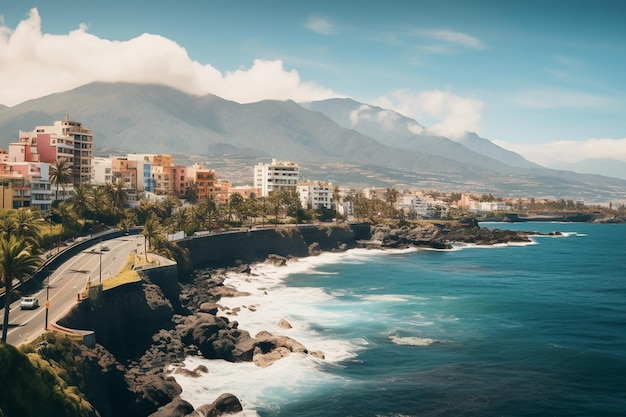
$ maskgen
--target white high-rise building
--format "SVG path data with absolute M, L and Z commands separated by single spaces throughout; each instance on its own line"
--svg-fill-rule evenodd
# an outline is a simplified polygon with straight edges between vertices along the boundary
M 263 198 L 264 197 L 275 191 L 297 191 L 297 185 L 299 181 L 299 167 L 296 163 L 287 161 L 281 161 L 273 158 L 271 164 L 265 164 L 259 163 L 254 168 L 254 186 L 261 189 Z
M 333 187 L 331 183 L 314 181 L 306 181 L 298 184 L 297 188 L 300 198 L 301 205 L 305 208 L 316 209 L 324 208 L 329 209 L 333 209 Z

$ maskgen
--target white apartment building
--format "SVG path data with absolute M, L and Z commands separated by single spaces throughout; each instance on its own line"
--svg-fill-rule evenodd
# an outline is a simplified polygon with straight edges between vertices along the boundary
M 333 209 L 333 188 L 332 184 L 327 182 L 305 181 L 297 185 L 297 189 L 302 207 L 312 209 L 321 209 L 319 208 Z
M 504 201 L 497 201 L 483 202 L 476 200 L 472 194 L 462 194 L 461 199 L 461 206 L 466 208 L 472 212 L 481 212 L 504 211 L 511 209 Z
M 471 208 L 470 206 L 470 211 L 480 211 L 484 212 L 499 211 L 503 211 L 510 210 L 506 202 L 500 201 L 494 201 L 492 202 L 476 202 Z
M 377 199 L 385 201 L 386 194 L 387 192 L 387 188 L 375 187 L 368 187 L 370 188 L 365 188 L 362 190 L 363 194 L 364 197 L 370 199 Z
M 281 161 L 273 158 L 271 164 L 265 164 L 259 163 L 254 168 L 254 186 L 261 189 L 263 198 L 275 191 L 297 191 L 297 187 L 299 180 L 299 167 L 296 163 L 287 161 Z
M 93 160 L 93 178 L 92 183 L 95 185 L 103 185 L 112 183 L 112 162 L 111 158 L 99 157 L 95 157 Z
M 403 210 L 404 214 L 410 217 L 414 215 L 418 218 L 432 218 L 434 214 L 434 208 L 432 204 L 425 199 L 413 194 L 404 194 L 399 196 L 398 200 L 395 207 L 399 210 Z

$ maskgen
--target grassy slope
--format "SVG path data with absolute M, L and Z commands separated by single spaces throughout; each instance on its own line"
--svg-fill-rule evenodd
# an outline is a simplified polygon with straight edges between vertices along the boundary
M 69 385 L 62 377 L 64 373 L 58 362 L 45 360 L 35 351 L 42 347 L 43 339 L 39 338 L 34 342 L 24 347 L 23 352 L 10 345 L 0 345 L 0 417 L 17 417 L 21 416 L 56 417 L 62 416 L 75 417 L 89 417 L 95 415 L 90 403 L 86 402 L 76 387 Z M 62 350 L 65 338 L 65 343 L 69 343 L 68 336 L 57 337 L 46 341 L 46 349 Z M 75 363 L 71 366 L 79 367 L 80 363 Z

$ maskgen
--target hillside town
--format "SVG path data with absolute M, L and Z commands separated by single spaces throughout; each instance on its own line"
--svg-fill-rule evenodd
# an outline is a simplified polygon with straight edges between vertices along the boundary
M 229 219 L 242 217 L 244 204 L 282 197 L 281 212 L 291 211 L 299 213 L 295 221 L 326 220 L 336 217 L 347 219 L 366 220 L 388 211 L 400 218 L 409 220 L 426 219 L 442 219 L 458 213 L 498 216 L 512 210 L 520 211 L 541 208 L 548 210 L 583 210 L 585 202 L 572 200 L 542 201 L 520 198 L 516 200 L 498 198 L 488 194 L 455 193 L 445 194 L 432 190 L 381 188 L 356 189 L 329 182 L 324 179 L 303 179 L 297 162 L 273 159 L 268 163 L 259 163 L 250 167 L 254 183 L 236 185 L 221 177 L 219 173 L 199 163 L 188 166 L 176 164 L 171 154 L 134 153 L 121 156 L 98 157 L 94 155 L 96 139 L 91 129 L 65 115 L 65 120 L 59 120 L 48 126 L 37 126 L 31 131 L 19 131 L 17 142 L 9 143 L 8 150 L 0 150 L 0 183 L 2 187 L 1 208 L 6 209 L 32 207 L 47 213 L 60 202 L 75 199 L 89 189 L 108 187 L 116 190 L 121 197 L 120 208 L 136 208 L 141 201 L 162 201 L 172 197 L 178 200 L 175 205 L 205 201 L 227 210 Z M 278 204 L 275 200 L 269 213 L 278 216 Z M 255 218 L 259 216 L 258 209 L 248 211 L 246 215 Z

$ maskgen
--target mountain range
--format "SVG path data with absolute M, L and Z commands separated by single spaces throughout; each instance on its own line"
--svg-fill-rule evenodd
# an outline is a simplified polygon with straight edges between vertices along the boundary
M 626 162 L 620 160 L 609 158 L 588 158 L 572 163 L 556 162 L 551 165 L 551 168 L 574 171 L 581 173 L 593 173 L 626 180 Z
M 457 141 L 434 135 L 416 121 L 393 111 L 347 99 L 332 99 L 307 103 L 267 100 L 246 104 L 229 101 L 214 95 L 194 96 L 166 86 L 122 83 L 93 83 L 72 90 L 27 101 L 12 107 L 0 106 L 0 148 L 7 148 L 9 143 L 17 141 L 19 130 L 30 131 L 38 125 L 49 125 L 66 117 L 83 123 L 94 135 L 96 154 L 103 156 L 136 152 L 173 154 L 178 163 L 203 162 L 218 173 L 219 178 L 229 180 L 235 184 L 252 184 L 253 165 L 274 158 L 298 162 L 304 177 L 354 187 L 376 186 L 402 188 L 435 189 L 446 191 L 489 193 L 504 197 L 562 198 L 598 202 L 626 200 L 626 180 L 604 176 L 544 168 L 473 133 L 469 133 Z

